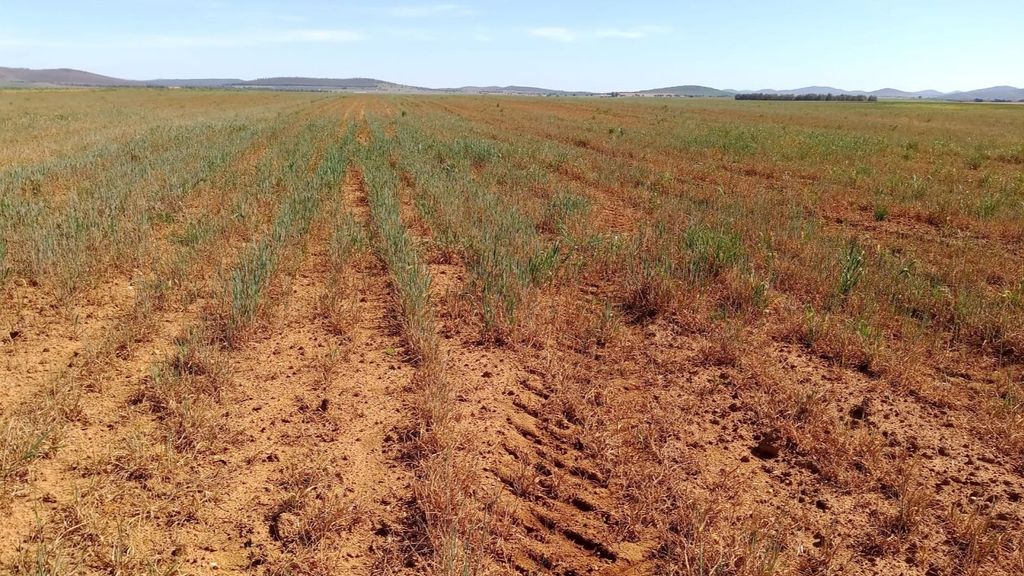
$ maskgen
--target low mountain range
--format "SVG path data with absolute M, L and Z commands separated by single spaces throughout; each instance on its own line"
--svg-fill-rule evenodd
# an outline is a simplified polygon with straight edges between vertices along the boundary
M 45 87 L 54 86 L 137 86 L 143 83 L 110 77 L 74 69 L 54 69 L 38 70 L 23 68 L 8 68 L 0 67 L 0 86 L 15 86 L 24 85 Z
M 427 93 L 496 94 L 542 96 L 597 96 L 620 95 L 660 97 L 732 97 L 738 94 L 756 93 L 801 95 L 812 94 L 854 95 L 875 96 L 880 99 L 925 99 L 955 101 L 1024 101 L 1024 89 L 1010 86 L 999 86 L 970 91 L 946 93 L 934 90 L 911 92 L 888 88 L 868 92 L 842 89 L 826 86 L 811 86 L 788 90 L 725 90 L 696 85 L 684 85 L 646 90 L 603 93 L 584 91 L 569 91 L 523 86 L 468 86 L 456 88 L 429 88 L 406 85 L 369 78 L 334 78 L 278 77 L 245 80 L 233 78 L 126 80 L 68 68 L 42 70 L 0 67 L 0 87 L 141 87 L 251 89 L 371 92 L 392 93 Z

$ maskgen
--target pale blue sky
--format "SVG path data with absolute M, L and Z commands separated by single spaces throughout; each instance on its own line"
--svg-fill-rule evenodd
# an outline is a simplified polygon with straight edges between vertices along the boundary
M 1024 86 L 1024 0 L 829 0 L 611 1 L 463 0 L 372 2 L 317 0 L 198 0 L 22 1 L 0 0 L 0 66 L 71 67 L 132 79 L 165 77 L 366 76 L 428 87 L 511 84 L 587 90 L 628 90 L 686 84 L 742 89 L 789 88 L 814 84 L 851 89 L 882 88 L 964 90 L 1003 84 Z

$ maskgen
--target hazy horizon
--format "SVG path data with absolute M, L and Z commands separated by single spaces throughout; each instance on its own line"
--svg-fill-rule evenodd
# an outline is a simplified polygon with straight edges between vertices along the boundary
M 371 6 L 331 1 L 112 1 L 85 5 L 61 0 L 31 7 L 0 1 L 5 18 L 0 27 L 0 66 L 37 68 L 75 68 L 126 79 L 300 76 L 319 77 L 368 77 L 432 88 L 472 85 L 530 85 L 556 89 L 593 91 L 638 90 L 685 84 L 742 90 L 793 88 L 814 85 L 867 91 L 880 89 L 962 91 L 998 85 L 1024 85 L 1024 43 L 1010 43 L 1024 17 L 1024 4 L 1005 0 L 983 0 L 968 7 L 957 2 L 910 0 L 895 6 L 875 0 L 839 5 L 799 0 L 783 6 L 736 0 L 707 5 L 687 2 L 569 2 L 552 5 L 531 1 L 381 3 Z

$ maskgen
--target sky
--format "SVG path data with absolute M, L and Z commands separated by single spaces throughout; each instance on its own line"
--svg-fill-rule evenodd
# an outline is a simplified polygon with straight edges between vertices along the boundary
M 847 89 L 966 90 L 1006 84 L 1024 87 L 1024 0 L 774 0 L 630 1 L 483 0 L 366 2 L 319 0 L 0 0 L 0 67 L 76 68 L 127 79 L 182 78 L 254 78 L 274 76 L 370 77 L 417 86 L 526 85 L 568 90 L 625 91 L 688 84 L 738 89 L 783 88 L 824 85 Z

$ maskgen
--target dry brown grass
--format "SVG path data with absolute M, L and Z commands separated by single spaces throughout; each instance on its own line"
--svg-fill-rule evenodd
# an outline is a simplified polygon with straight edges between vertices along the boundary
M 9 491 L 20 481 L 25 479 L 28 466 L 36 459 L 47 456 L 59 447 L 65 426 L 79 417 L 81 413 L 79 404 L 82 391 L 74 381 L 72 375 L 66 374 L 55 379 L 21 405 L 13 408 L 0 418 L 0 485 L 3 491 L 0 495 L 9 499 Z
M 166 440 L 175 450 L 185 453 L 193 453 L 213 450 L 217 442 L 225 441 L 219 424 L 210 417 L 210 412 L 231 377 L 227 367 L 215 346 L 200 331 L 193 329 L 175 341 L 175 350 L 167 361 L 154 367 L 133 401 L 147 406 L 161 421 L 166 431 Z
M 281 547 L 281 552 L 269 558 L 258 558 L 258 562 L 268 564 L 267 573 L 272 574 L 333 574 L 338 560 L 332 550 L 342 536 L 356 525 L 367 520 L 364 505 L 359 499 L 359 495 L 350 493 L 346 488 L 344 478 L 338 474 L 339 462 L 323 460 L 289 464 L 275 484 L 282 493 L 268 520 L 271 536 Z

